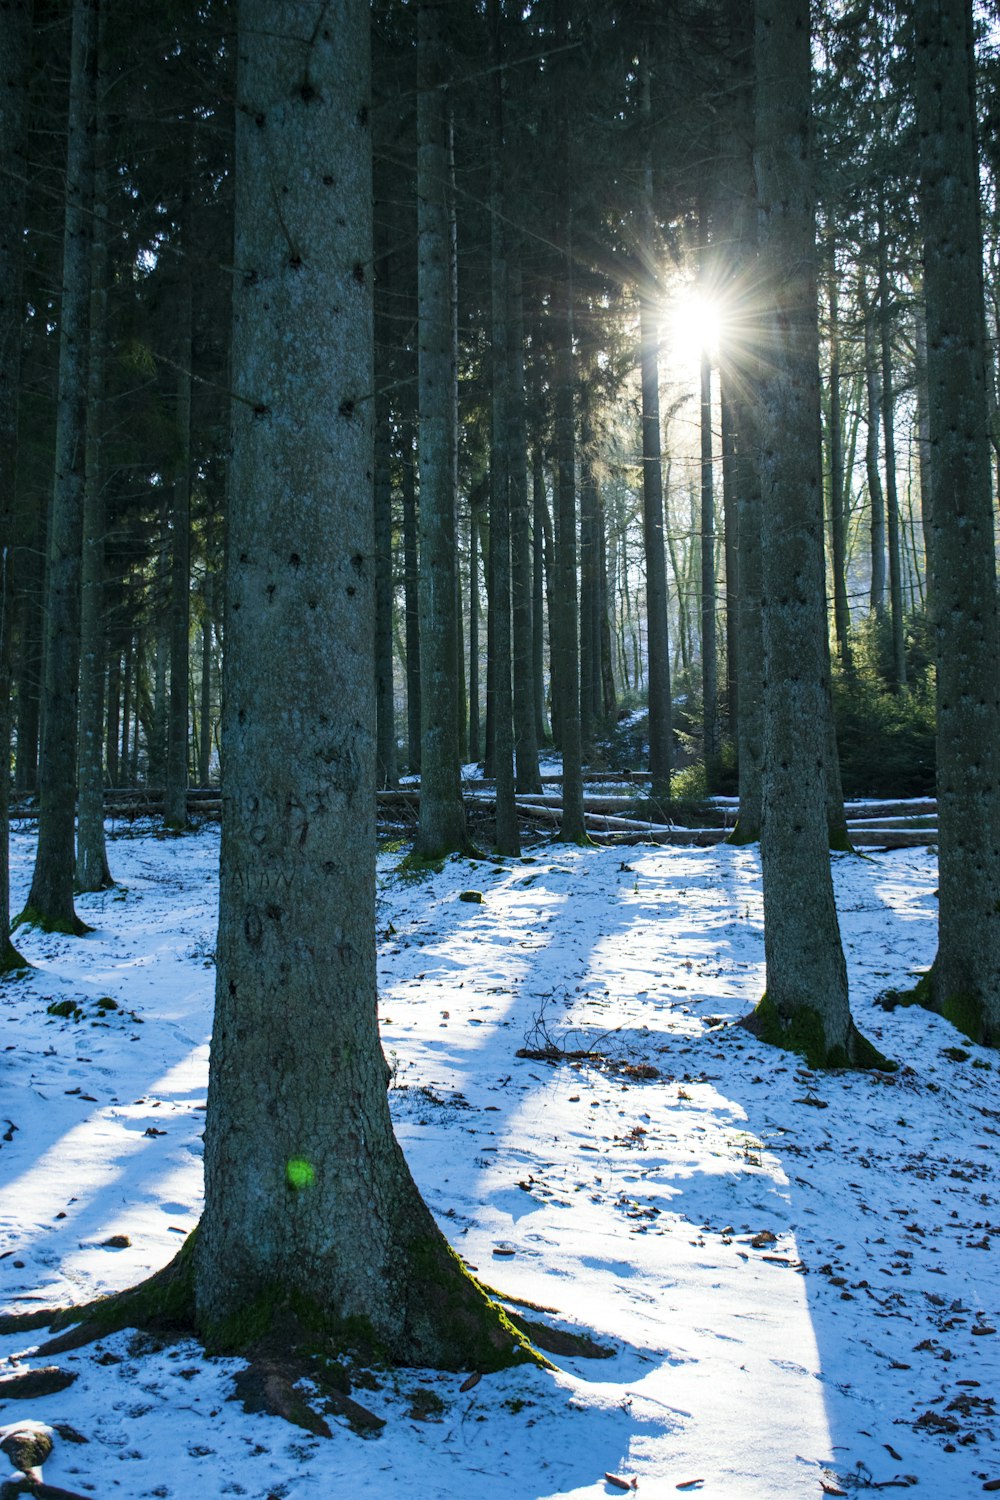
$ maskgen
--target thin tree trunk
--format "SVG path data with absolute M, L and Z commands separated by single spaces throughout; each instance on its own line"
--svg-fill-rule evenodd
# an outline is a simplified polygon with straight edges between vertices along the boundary
M 470 496 L 469 549 L 469 750 L 470 760 L 478 763 L 481 758 L 482 740 L 480 720 L 480 599 L 478 553 L 479 545 L 479 520 L 474 496 Z
M 890 289 L 888 273 L 884 206 L 880 209 L 878 240 L 879 323 L 881 366 L 882 416 L 885 460 L 885 489 L 893 668 L 893 685 L 899 691 L 905 691 L 907 683 L 902 586 L 900 524 L 896 470 L 895 437 L 895 404 L 892 363 Z
M 376 322 L 375 356 L 374 451 L 375 633 L 376 766 L 379 787 L 385 788 L 397 785 L 393 657 L 393 591 L 391 453 L 391 414 L 385 364 L 389 338 L 384 309 L 388 271 L 387 256 L 381 255 L 375 286 Z
M 711 366 L 708 351 L 703 351 L 701 359 L 700 386 L 701 498 L 700 523 L 701 545 L 701 588 L 702 687 L 705 765 L 710 788 L 713 781 L 713 769 L 719 754 L 716 609 L 717 595 L 715 560 L 715 538 Z
M 879 464 L 879 432 L 881 416 L 881 380 L 873 324 L 873 314 L 869 303 L 866 284 L 861 276 L 861 298 L 864 321 L 864 347 L 867 406 L 867 432 L 865 456 L 870 508 L 871 562 L 870 608 L 878 620 L 884 616 L 886 583 L 885 545 L 885 504 Z
M 164 826 L 177 831 L 187 827 L 187 792 L 189 775 L 190 580 L 191 502 L 191 468 L 192 464 L 191 419 L 193 341 L 193 314 L 190 251 L 191 237 L 190 183 L 185 185 L 181 213 L 182 234 L 178 292 L 178 336 L 175 419 L 177 448 L 172 491 L 170 562 L 170 614 L 169 633 L 170 679 L 164 771 Z M 186 151 L 189 168 L 194 156 L 193 140 Z
M 411 774 L 420 771 L 421 711 L 418 527 L 413 426 L 409 420 L 404 420 L 401 430 L 401 472 L 403 524 L 405 641 L 406 645 L 407 723 L 407 766 Z
M 421 803 L 416 849 L 424 858 L 436 858 L 466 846 L 465 814 L 461 788 L 455 489 L 455 391 L 448 124 L 444 87 L 447 75 L 446 5 L 443 0 L 422 0 L 418 7 L 418 141 L 417 145 L 420 529 Z
M 544 669 L 545 655 L 545 547 L 546 523 L 550 524 L 545 486 L 543 455 L 540 446 L 535 446 L 532 461 L 532 489 L 533 523 L 532 536 L 533 602 L 532 672 L 537 740 L 540 747 L 548 737 L 546 722 Z
M 508 272 L 510 300 L 508 362 L 510 385 L 510 472 L 512 596 L 512 659 L 516 789 L 522 793 L 537 792 L 541 787 L 535 714 L 532 551 L 529 508 L 527 434 L 525 400 L 523 300 L 520 261 L 511 261 Z
M 726 708 L 729 742 L 735 744 L 738 738 L 739 704 L 739 657 L 738 634 L 739 586 L 738 496 L 736 432 L 732 398 L 729 394 L 730 379 L 724 367 L 720 363 L 720 413 L 724 532 L 726 635 Z
M 834 600 L 834 620 L 838 654 L 845 669 L 850 670 L 852 666 L 850 639 L 850 615 L 847 586 L 845 515 L 845 491 L 839 302 L 839 286 L 835 249 L 832 249 L 828 288 L 830 335 L 829 417 L 830 511 L 831 558 Z
M 491 572 L 493 720 L 493 765 L 496 782 L 495 819 L 495 847 L 501 855 L 518 856 L 520 849 L 514 793 L 514 751 L 511 618 L 510 451 L 511 428 L 508 353 L 509 296 L 504 191 L 503 48 L 498 0 L 488 0 L 487 12 L 493 68 L 491 111 L 491 192 L 490 196 L 491 260 L 491 375 L 492 379 L 490 485 Z
M 654 797 L 669 801 L 671 790 L 672 750 L 672 717 L 662 461 L 662 442 L 659 399 L 659 295 L 653 278 L 639 287 L 639 351 L 641 396 L 643 536 L 646 568 L 649 766 Z M 651 152 L 647 141 L 644 158 L 641 215 L 647 237 L 652 245 L 655 225 Z M 642 79 L 642 111 L 648 125 L 651 114 L 649 62 L 646 58 Z M 679 596 L 680 592 L 672 541 L 667 533 Z
M 74 910 L 73 899 L 80 635 L 80 596 L 87 382 L 86 373 L 92 220 L 94 153 L 93 121 L 96 68 L 93 0 L 74 0 L 66 179 L 66 198 L 59 342 L 59 373 L 54 486 L 48 545 L 45 648 L 42 702 L 42 743 L 39 772 L 39 832 L 33 878 L 23 918 L 49 929 L 79 934 L 87 929 Z
M 107 119 L 103 101 L 107 68 L 106 13 L 102 7 L 97 17 L 97 105 L 87 381 L 88 379 L 81 579 L 79 747 L 76 888 L 85 893 L 114 886 L 107 857 L 104 822 L 104 771 L 103 758 L 105 651 L 105 523 L 103 447 L 106 418 L 105 396 L 109 273 L 108 214 L 110 171 Z
M 4 758 L 0 771 L 0 975 L 25 966 L 10 938 L 9 823 L 12 664 L 11 643 L 16 471 L 20 353 L 24 314 L 23 295 L 23 234 L 25 214 L 27 115 L 27 87 L 30 68 L 33 7 L 32 0 L 16 0 L 6 8 L 4 20 L 4 61 L 0 84 L 0 158 L 9 168 L 0 175 L 0 749 Z

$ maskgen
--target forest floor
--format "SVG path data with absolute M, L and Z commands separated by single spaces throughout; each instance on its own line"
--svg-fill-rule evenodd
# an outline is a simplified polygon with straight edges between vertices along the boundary
M 833 859 L 855 1018 L 880 1049 L 903 1064 L 897 1074 L 816 1074 L 734 1025 L 761 997 L 763 953 L 759 860 L 752 848 L 587 850 L 539 844 L 524 861 L 451 862 L 418 880 L 397 872 L 402 851 L 380 855 L 378 913 L 381 1009 L 396 1126 L 419 1185 L 455 1247 L 491 1287 L 545 1309 L 545 1322 L 587 1334 L 610 1351 L 607 1359 L 556 1358 L 556 1373 L 522 1369 L 469 1382 L 428 1371 L 385 1372 L 357 1397 L 386 1424 L 370 1441 L 332 1419 L 333 1438 L 317 1437 L 233 1400 L 238 1360 L 206 1358 L 199 1346 L 124 1333 L 57 1359 L 74 1383 L 45 1399 L 0 1401 L 0 1424 L 26 1418 L 72 1427 L 84 1443 L 57 1436 L 47 1483 L 98 1496 L 409 1497 L 483 1500 L 611 1496 L 632 1482 L 651 1496 L 699 1490 L 720 1500 L 768 1500 L 909 1486 L 948 1499 L 973 1495 L 1000 1477 L 1000 1200 L 1000 1061 L 921 1009 L 882 1010 L 875 996 L 931 963 L 935 946 L 935 855 L 924 849 Z M 0 986 L 0 1301 L 8 1312 L 85 1299 L 132 1284 L 168 1261 L 198 1219 L 217 898 L 218 831 L 175 838 L 136 829 L 109 845 L 119 889 L 78 900 L 93 932 L 83 940 L 19 932 L 31 975 Z M 0 1338 L 0 1377 L 31 1367 L 33 1334 Z M 27 889 L 34 839 L 12 834 L 13 910 Z

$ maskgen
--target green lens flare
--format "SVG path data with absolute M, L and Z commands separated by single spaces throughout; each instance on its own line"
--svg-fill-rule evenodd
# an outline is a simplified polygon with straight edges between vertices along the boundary
M 309 1188 L 314 1184 L 316 1175 L 315 1168 L 306 1158 L 294 1157 L 289 1160 L 286 1167 L 286 1178 L 289 1185 L 293 1190 L 300 1191 Z

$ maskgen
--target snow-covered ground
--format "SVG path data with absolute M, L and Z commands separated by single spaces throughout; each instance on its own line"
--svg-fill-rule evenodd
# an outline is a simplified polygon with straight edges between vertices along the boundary
M 874 996 L 933 959 L 935 859 L 924 849 L 834 861 L 855 1019 L 902 1068 L 896 1075 L 816 1075 L 731 1024 L 760 998 L 763 970 L 759 864 L 754 850 L 658 848 L 589 851 L 549 846 L 524 861 L 449 862 L 441 874 L 410 882 L 394 873 L 400 855 L 381 856 L 378 922 L 384 1047 L 394 1068 L 393 1113 L 416 1178 L 455 1247 L 491 1287 L 547 1309 L 547 1322 L 587 1333 L 612 1352 L 607 1359 L 559 1358 L 557 1373 L 516 1370 L 462 1388 L 464 1377 L 400 1370 L 355 1395 L 387 1422 L 380 1438 L 366 1441 L 335 1420 L 333 1439 L 315 1437 L 231 1400 L 238 1361 L 207 1359 L 197 1345 L 123 1334 L 57 1358 L 76 1382 L 45 1400 L 0 1400 L 0 1424 L 26 1417 L 72 1426 L 86 1443 L 58 1438 L 44 1478 L 71 1491 L 106 1496 L 411 1497 L 471 1500 L 615 1494 L 609 1473 L 653 1497 L 696 1489 L 721 1500 L 769 1500 L 910 1484 L 944 1500 L 972 1495 L 1000 1476 L 998 1203 L 999 1061 L 920 1009 L 878 1009 Z M 120 889 L 78 901 L 94 932 L 82 941 L 21 932 L 17 941 L 35 967 L 29 979 L 0 986 L 6 1034 L 0 1044 L 0 1299 L 8 1312 L 86 1298 L 130 1284 L 167 1261 L 196 1222 L 212 992 L 218 836 L 211 828 L 188 838 L 120 837 L 110 847 Z M 14 910 L 27 889 L 33 840 L 13 835 Z M 0 1340 L 1 1376 L 33 1363 L 25 1334 Z M 554 1062 L 516 1055 L 553 1045 L 573 1056 Z

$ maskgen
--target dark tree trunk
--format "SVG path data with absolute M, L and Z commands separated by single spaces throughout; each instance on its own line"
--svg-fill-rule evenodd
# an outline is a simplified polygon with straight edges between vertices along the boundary
M 907 684 L 902 583 L 902 563 L 895 446 L 895 401 L 892 364 L 890 287 L 888 269 L 884 206 L 880 210 L 878 233 L 878 275 L 882 410 L 885 462 L 885 487 L 893 672 L 893 686 L 899 691 L 905 690 Z
M 422 0 L 418 7 L 418 88 L 417 131 L 420 531 L 421 798 L 417 848 L 423 857 L 434 858 L 466 846 L 465 812 L 461 791 L 455 477 L 455 392 L 448 112 L 445 94 L 448 52 L 446 25 L 449 0 Z
M 861 299 L 864 322 L 865 379 L 867 402 L 867 431 L 865 457 L 869 493 L 871 564 L 870 609 L 879 620 L 884 616 L 886 583 L 885 542 L 885 503 L 879 464 L 879 436 L 882 400 L 879 359 L 874 330 L 874 315 L 870 306 L 863 275 L 861 281 Z
M 649 766 L 654 796 L 670 800 L 672 760 L 672 716 L 662 463 L 662 446 L 659 401 L 658 288 L 653 278 L 639 286 L 639 351 L 641 393 L 643 531 L 646 566 Z M 653 182 L 649 145 L 645 150 L 642 220 L 651 243 L 654 231 Z M 650 110 L 650 84 L 648 64 L 643 73 L 643 111 L 648 121 Z
M 187 792 L 189 776 L 190 709 L 189 692 L 190 658 L 190 565 L 191 519 L 193 308 L 190 252 L 192 244 L 190 182 L 185 183 L 180 211 L 182 255 L 179 266 L 177 293 L 178 341 L 176 359 L 175 408 L 176 453 L 171 503 L 169 638 L 170 680 L 164 770 L 164 826 L 176 831 L 187 827 Z M 186 154 L 189 174 L 194 157 L 193 140 L 189 140 Z
M 510 385 L 510 485 L 512 592 L 512 666 L 516 785 L 519 793 L 540 792 L 533 667 L 533 592 L 530 514 L 529 510 L 527 434 L 525 399 L 523 298 L 520 264 L 512 262 L 509 267 L 510 304 L 508 358 Z
M 407 703 L 407 766 L 411 774 L 420 771 L 421 706 L 418 527 L 413 427 L 409 421 L 403 421 L 401 433 L 401 474 L 403 519 L 404 595 Z
M 30 66 L 33 0 L 16 0 L 6 8 L 4 31 L 4 59 L 0 82 L 0 158 L 9 169 L 0 174 L 0 749 L 4 758 L 0 770 L 0 975 L 24 965 L 9 936 L 9 816 L 11 721 L 11 640 L 15 522 L 15 491 L 20 350 L 24 315 L 22 284 L 25 205 L 27 116 L 27 85 Z
M 491 276 L 491 387 L 490 534 L 491 574 L 490 603 L 492 614 L 493 770 L 496 781 L 495 810 L 495 846 L 499 854 L 517 856 L 520 852 L 514 785 L 514 754 L 511 615 L 510 452 L 511 429 L 508 348 L 509 299 L 504 178 L 503 54 L 499 0 L 487 0 L 493 71 L 491 110 Z
M 390 336 L 385 309 L 388 258 L 383 254 L 378 261 L 375 286 L 376 330 L 375 348 L 374 459 L 375 623 L 376 764 L 378 785 L 383 789 L 397 785 L 393 659 L 393 588 L 391 452 L 391 412 L 387 383 L 386 358 Z
M 984 314 L 971 0 L 919 0 L 916 6 L 917 116 L 920 151 L 929 400 L 931 613 L 937 668 L 937 786 L 939 829 L 939 945 L 934 967 L 921 989 L 930 1004 L 975 1041 L 1000 1046 L 1000 702 L 998 698 L 998 632 L 993 510 L 985 376 Z
M 479 518 L 474 497 L 470 497 L 469 553 L 469 759 L 478 763 L 481 757 L 482 741 L 480 717 L 480 598 L 478 553 L 479 547 Z
M 66 195 L 59 344 L 59 371 L 54 484 L 48 543 L 41 752 L 39 768 L 39 834 L 33 878 L 23 918 L 49 929 L 78 934 L 86 930 L 73 906 L 80 636 L 80 595 L 86 427 L 87 355 L 94 165 L 94 102 L 96 75 L 95 0 L 74 0 L 67 152 Z
M 548 736 L 546 723 L 544 670 L 545 652 L 545 551 L 546 522 L 550 524 L 545 486 L 544 465 L 541 449 L 536 444 L 532 459 L 532 595 L 533 599 L 532 674 L 537 741 L 539 746 L 545 743 Z
M 103 99 L 106 87 L 107 54 L 106 13 L 103 9 L 98 14 L 97 40 L 98 64 L 93 227 L 88 352 L 88 379 L 81 578 L 79 751 L 76 886 L 79 891 L 99 891 L 114 885 L 107 858 L 104 821 L 104 697 L 106 624 L 105 613 L 105 523 L 103 447 L 106 420 L 105 397 L 109 271 L 108 216 L 110 181 L 107 119 Z

